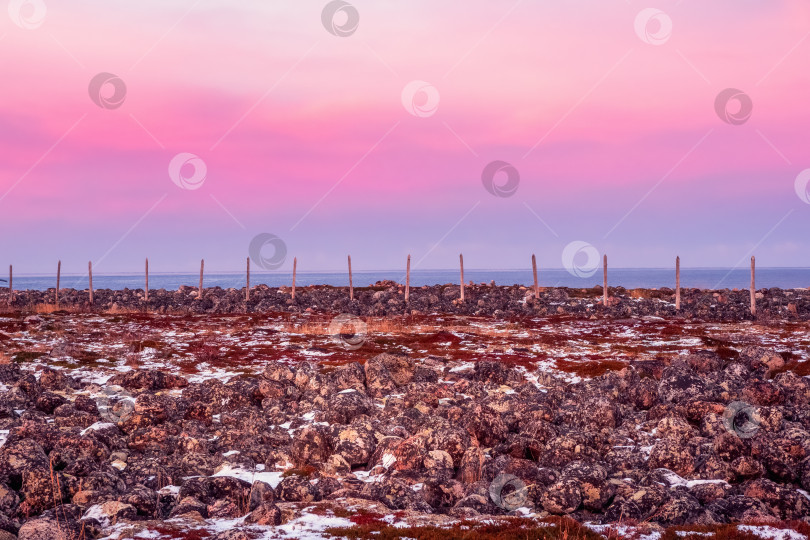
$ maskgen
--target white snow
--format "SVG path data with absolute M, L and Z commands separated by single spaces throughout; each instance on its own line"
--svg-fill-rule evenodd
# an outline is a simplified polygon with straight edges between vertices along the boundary
M 807 537 L 795 531 L 784 529 L 780 529 L 770 526 L 761 526 L 739 525 L 738 529 L 742 531 L 747 532 L 768 540 L 807 540 Z
M 116 427 L 115 424 L 107 422 L 96 422 L 82 431 L 81 434 L 83 436 L 92 431 L 107 429 Z
M 389 469 L 397 460 L 396 456 L 390 453 L 385 453 L 383 456 L 382 461 L 382 465 L 387 469 Z
M 707 484 L 720 484 L 729 485 L 725 480 L 686 480 L 674 472 L 667 469 L 657 469 L 664 474 L 665 479 L 669 482 L 669 487 L 676 487 L 681 486 L 689 488 L 700 485 Z
M 266 471 L 260 470 L 250 471 L 241 467 L 231 465 L 227 463 L 222 465 L 212 477 L 223 476 L 227 476 L 240 479 L 252 484 L 257 481 L 261 481 L 270 485 L 275 489 L 282 479 L 283 472 L 279 471 Z
M 273 531 L 269 531 L 264 538 L 268 540 L 275 538 L 294 538 L 304 540 L 319 540 L 330 537 L 325 535 L 324 532 L 327 528 L 338 527 L 352 527 L 353 523 L 346 518 L 342 518 L 309 514 L 305 514 L 300 517 L 277 527 Z M 272 536 L 275 531 L 279 531 L 285 536 Z
M 83 519 L 94 519 L 100 523 L 102 527 L 109 527 L 111 523 L 109 516 L 102 510 L 102 504 L 95 504 L 87 509 L 82 518 Z

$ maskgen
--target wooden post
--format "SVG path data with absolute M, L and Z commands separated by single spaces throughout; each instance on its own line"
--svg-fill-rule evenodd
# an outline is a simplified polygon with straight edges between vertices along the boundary
M 61 260 L 58 261 L 57 276 L 56 286 L 55 297 L 55 304 L 58 308 L 59 298 L 60 283 L 61 271 Z
M 681 298 L 680 275 L 680 258 L 678 255 L 676 258 L 676 298 L 675 302 L 676 306 L 676 311 L 680 310 Z
M 9 305 L 11 305 L 13 301 L 13 295 L 14 291 L 13 286 L 13 268 L 11 264 L 9 267 Z
M 537 270 L 536 256 L 533 253 L 532 258 L 533 277 L 534 281 L 534 293 L 535 299 L 539 299 L 538 273 Z
M 200 273 L 200 277 L 198 293 L 198 299 L 202 300 L 203 292 L 203 285 L 204 263 L 204 259 L 202 259 L 201 262 Z
M 350 302 L 351 301 L 353 301 L 353 281 L 352 274 L 351 257 L 349 254 L 348 259 L 349 281 Z
M 94 302 L 93 281 L 92 266 L 92 261 L 88 262 L 89 285 L 89 303 L 92 305 Z
M 750 309 L 752 315 L 756 315 L 756 299 L 755 276 L 755 258 L 753 255 L 751 258 L 751 273 L 750 296 Z
M 407 257 L 406 270 L 406 278 L 405 299 L 405 303 L 409 302 L 410 275 L 411 259 L 410 253 Z
M 245 296 L 246 302 L 249 301 L 250 283 L 250 257 L 246 257 L 246 289 Z
M 297 257 L 294 257 L 293 266 L 292 287 L 291 297 L 294 301 L 295 298 L 296 290 L 296 285 L 297 263 Z
M 606 253 L 603 258 L 603 305 L 607 307 L 608 305 L 608 282 L 607 278 L 608 266 L 608 261 Z
M 463 302 L 465 298 L 464 273 L 463 254 L 460 254 L 460 300 Z
M 145 298 L 144 296 L 146 302 L 148 302 L 149 296 L 149 262 L 147 257 L 145 260 Z

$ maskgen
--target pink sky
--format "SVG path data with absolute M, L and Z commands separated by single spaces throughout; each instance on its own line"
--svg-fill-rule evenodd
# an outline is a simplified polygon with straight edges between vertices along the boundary
M 502 1 L 353 1 L 360 18 L 358 30 L 347 38 L 330 35 L 320 21 L 326 1 L 285 2 L 205 0 L 120 2 L 79 0 L 47 3 L 45 17 L 35 29 L 20 28 L 10 14 L 0 13 L 0 62 L 4 73 L 0 106 L 0 220 L 0 264 L 13 263 L 19 272 L 48 272 L 60 258 L 66 272 L 81 272 L 92 259 L 100 272 L 138 271 L 147 254 L 155 271 L 193 271 L 202 256 L 211 270 L 241 269 L 251 238 L 266 231 L 284 239 L 300 270 L 340 269 L 350 252 L 357 269 L 398 268 L 410 252 L 423 269 L 454 267 L 460 251 L 471 268 L 516 268 L 526 266 L 533 251 L 544 267 L 561 267 L 561 251 L 570 241 L 583 240 L 608 253 L 616 267 L 669 266 L 679 253 L 685 266 L 734 266 L 753 251 L 763 266 L 810 266 L 810 206 L 797 197 L 793 181 L 809 165 L 810 7 L 806 1 L 661 1 L 654 5 L 672 20 L 672 35 L 661 45 L 646 44 L 633 28 L 638 13 L 651 5 L 621 0 L 568 2 Z M 520 186 L 513 197 L 496 198 L 482 187 L 481 170 L 494 159 L 511 163 L 520 173 Z M 181 190 L 168 176 L 169 161 L 180 152 L 194 153 L 206 163 L 208 175 L 198 190 Z M 128 86 L 124 105 L 111 111 L 99 107 L 88 96 L 89 81 L 101 71 L 118 75 Z M 752 118 L 742 125 L 726 125 L 715 112 L 715 96 L 728 87 L 742 89 L 753 101 Z M 428 81 L 441 96 L 436 114 L 420 118 L 406 112 L 400 93 L 413 80 Z M 23 20 L 31 22 L 32 6 L 23 6 Z

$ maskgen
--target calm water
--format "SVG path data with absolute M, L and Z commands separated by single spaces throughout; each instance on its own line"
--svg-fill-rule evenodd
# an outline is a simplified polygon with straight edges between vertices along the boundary
M 681 283 L 684 288 L 748 288 L 750 281 L 749 269 L 681 268 Z M 609 269 L 609 281 L 611 285 L 629 288 L 649 288 L 674 287 L 674 269 Z M 757 268 L 757 288 L 810 288 L 810 268 Z M 465 280 L 480 283 L 488 283 L 493 280 L 499 285 L 532 285 L 531 270 L 465 270 Z M 590 287 L 601 283 L 601 269 L 589 277 L 581 278 L 574 276 L 564 269 L 546 269 L 539 273 L 540 286 Z M 144 288 L 143 274 L 123 274 L 119 275 L 94 275 L 94 289 Z M 416 270 L 411 273 L 411 286 L 458 283 L 459 273 L 455 270 Z M 336 272 L 298 273 L 297 286 L 318 285 L 348 286 L 348 274 Z M 150 289 L 176 289 L 181 285 L 198 285 L 199 274 L 150 274 Z M 371 271 L 353 273 L 354 286 L 367 286 L 381 280 L 405 281 L 404 271 Z M 204 287 L 243 288 L 246 276 L 242 273 L 212 273 L 205 276 Z M 34 289 L 42 291 L 55 286 L 55 275 L 20 276 L 14 276 L 14 290 Z M 265 284 L 272 287 L 291 284 L 291 273 L 251 273 L 251 285 Z M 87 289 L 87 277 L 80 275 L 62 275 L 61 288 Z

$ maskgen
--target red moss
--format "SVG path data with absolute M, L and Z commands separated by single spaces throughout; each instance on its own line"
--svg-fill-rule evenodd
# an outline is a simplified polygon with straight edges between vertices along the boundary
M 785 363 L 784 367 L 772 371 L 770 375 L 775 376 L 780 373 L 790 371 L 794 372 L 797 376 L 806 376 L 810 375 L 810 361 L 798 361 L 794 360 Z
M 382 514 L 370 512 L 362 512 L 352 515 L 349 519 L 355 524 L 361 526 L 385 526 L 385 524 L 382 520 L 385 516 Z
M 556 362 L 557 368 L 561 371 L 579 376 L 585 378 L 591 378 L 600 376 L 610 371 L 618 371 L 626 367 L 630 364 L 627 362 L 604 358 L 594 360 L 580 361 L 564 359 L 558 359 Z
M 204 540 L 211 537 L 212 533 L 204 529 L 178 529 L 161 525 L 151 530 L 161 535 L 159 538 L 167 540 Z
M 419 335 L 415 341 L 422 344 L 426 344 L 445 343 L 449 342 L 453 344 L 459 344 L 462 340 L 462 338 L 450 332 L 442 330 L 435 333 Z

